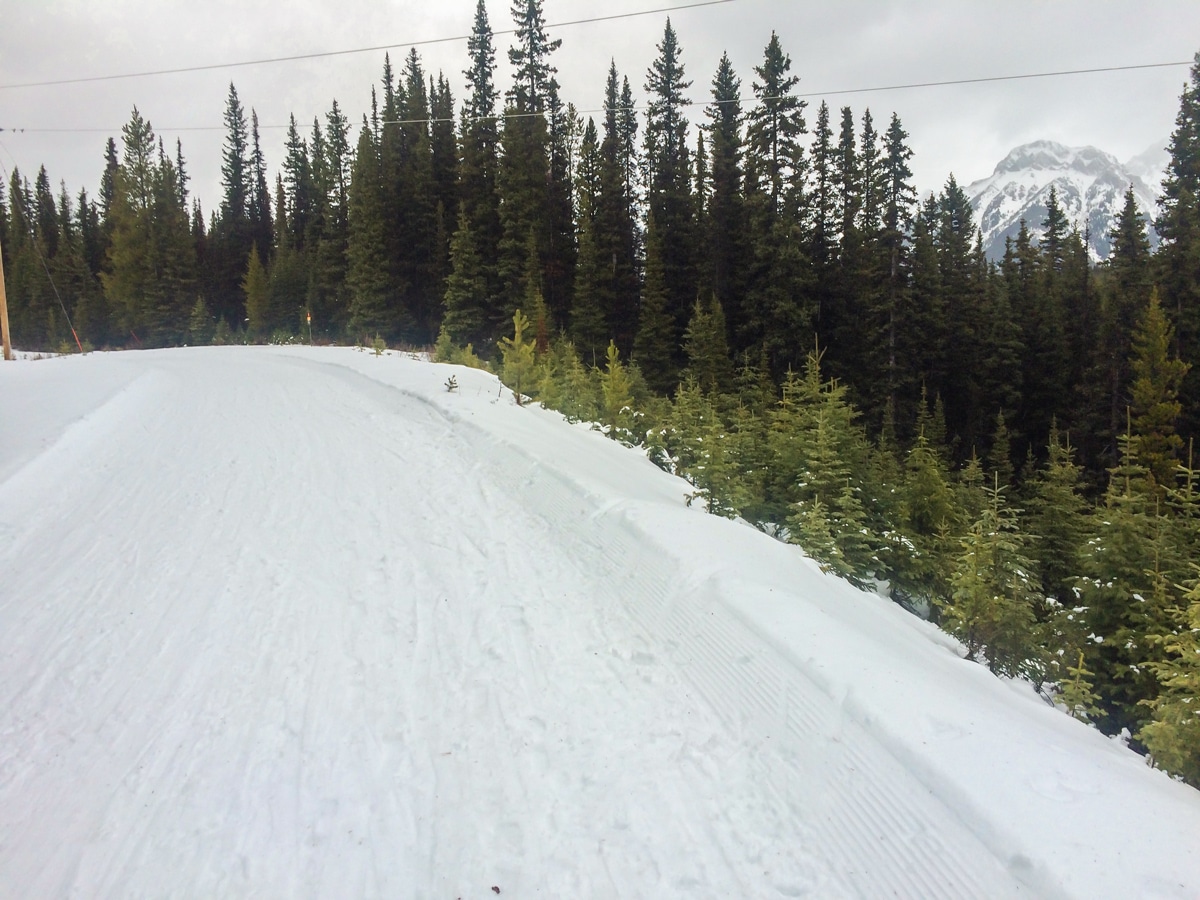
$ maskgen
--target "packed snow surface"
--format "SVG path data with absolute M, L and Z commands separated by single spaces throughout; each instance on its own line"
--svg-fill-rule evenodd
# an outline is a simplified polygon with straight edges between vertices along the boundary
M 1200 894 L 1200 794 L 1148 768 L 1134 753 L 1044 704 L 1027 686 L 996 680 L 939 632 L 890 603 L 825 575 L 797 549 L 686 504 L 687 486 L 638 454 L 544 409 L 518 406 L 492 375 L 401 356 L 336 349 L 235 347 L 110 354 L 0 364 L 0 895 L 6 897 L 496 897 L 640 897 L 1193 898 Z

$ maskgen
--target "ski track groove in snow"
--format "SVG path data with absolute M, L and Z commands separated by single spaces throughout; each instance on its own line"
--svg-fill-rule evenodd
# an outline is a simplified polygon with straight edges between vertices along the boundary
M 570 444 L 601 467 L 538 455 L 539 410 L 512 410 L 499 431 L 495 414 L 513 403 L 480 373 L 462 373 L 458 395 L 437 395 L 444 368 L 342 350 L 219 348 L 98 357 L 94 405 L 63 406 L 64 426 L 27 437 L 0 465 L 0 727 L 0 896 L 239 896 L 490 897 L 493 883 L 507 896 L 953 897 L 1068 896 L 953 794 L 872 721 L 871 707 L 730 602 L 742 588 L 721 562 L 695 564 L 660 526 L 664 496 L 704 528 L 742 528 L 683 508 L 683 492 L 668 478 L 656 503 L 605 486 L 638 460 L 595 434 Z
M 823 856 L 839 861 L 840 869 L 864 896 L 951 898 L 1020 896 L 1022 889 L 986 848 L 966 835 L 963 825 L 915 786 L 898 764 L 811 682 L 802 683 L 759 637 L 705 597 L 705 584 L 654 563 L 666 554 L 633 550 L 636 545 L 646 548 L 650 539 L 613 509 L 592 511 L 591 519 L 600 539 L 575 549 L 579 558 L 596 557 L 589 566 L 601 585 L 632 569 L 633 602 L 623 605 L 648 637 L 666 641 L 663 651 L 733 732 L 772 758 L 767 767 L 787 770 L 783 797 L 794 809 L 810 801 L 800 785 L 827 782 L 830 795 L 824 798 L 825 818 L 811 824 Z M 559 535 L 576 535 L 579 497 L 574 487 L 531 461 L 527 465 L 515 448 L 505 448 L 511 458 L 493 453 L 491 459 L 498 480 L 522 470 L 526 473 L 512 482 Z M 816 766 L 800 767 L 804 746 L 823 731 L 793 729 L 781 736 L 779 726 L 791 716 L 789 697 L 817 698 L 830 707 L 814 716 L 854 732 L 851 740 L 843 740 L 841 762 L 824 754 Z

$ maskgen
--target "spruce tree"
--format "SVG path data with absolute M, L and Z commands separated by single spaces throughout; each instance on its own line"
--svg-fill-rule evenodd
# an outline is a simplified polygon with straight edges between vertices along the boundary
M 1152 258 L 1145 220 L 1139 212 L 1131 184 L 1125 195 L 1124 205 L 1115 218 L 1110 238 L 1112 251 L 1104 267 L 1109 277 L 1101 295 L 1100 352 L 1102 363 L 1099 373 L 1107 401 L 1107 415 L 1100 438 L 1106 443 L 1102 452 L 1107 466 L 1115 465 L 1117 457 L 1116 439 L 1122 430 L 1130 382 L 1129 362 L 1132 337 L 1140 312 L 1148 306 L 1153 279 Z
M 855 424 L 858 413 L 848 401 L 846 388 L 835 380 L 823 381 L 820 366 L 822 354 L 815 349 L 809 353 L 802 379 L 790 374 L 784 385 L 783 398 L 772 415 L 768 443 L 772 451 L 768 491 L 784 509 L 791 540 L 801 544 L 810 555 L 825 567 L 861 585 L 880 568 L 875 553 L 879 539 L 869 532 L 863 499 L 869 451 L 864 437 Z
M 254 186 L 254 175 L 250 153 L 250 136 L 245 111 L 234 85 L 230 83 L 224 116 L 226 134 L 223 147 L 221 173 L 222 197 L 218 220 L 213 227 L 207 258 L 209 299 L 217 316 L 232 322 L 241 322 L 244 317 L 244 303 L 240 285 L 250 247 L 254 240 L 250 218 Z
M 183 339 L 195 281 L 195 258 L 187 211 L 181 204 L 174 164 L 162 151 L 149 124 L 135 107 L 123 131 L 124 153 L 114 181 L 114 195 L 110 209 L 111 244 L 109 254 L 110 271 L 101 274 L 105 293 L 121 331 L 145 346 L 172 344 Z
M 547 187 L 551 180 L 550 114 L 552 97 L 557 102 L 556 68 L 550 64 L 550 56 L 562 43 L 547 38 L 541 0 L 513 0 L 511 11 L 515 25 L 515 44 L 507 53 L 514 69 L 512 86 L 508 93 L 497 187 L 503 201 L 500 205 L 501 236 L 498 245 L 498 271 L 509 315 L 522 301 L 527 289 L 528 237 L 532 229 L 536 237 L 540 269 L 551 257 L 552 233 L 558 222 L 558 212 L 552 212 Z
M 1200 577 L 1192 577 L 1188 591 L 1171 613 L 1172 626 L 1169 632 L 1155 639 L 1163 655 L 1162 660 L 1148 664 L 1162 688 L 1157 696 L 1144 702 L 1151 714 L 1151 721 L 1144 725 L 1137 736 L 1146 747 L 1157 766 L 1200 789 Z M 1200 567 L 1193 566 L 1194 574 L 1200 575 Z
M 468 87 L 462 111 L 459 189 L 479 255 L 488 290 L 489 306 L 486 313 L 490 325 L 498 334 L 501 323 L 501 310 L 495 301 L 500 295 L 500 284 L 496 267 L 501 228 L 497 187 L 499 129 L 496 114 L 498 93 L 493 80 L 496 67 L 492 35 L 484 0 L 478 0 L 471 37 L 467 40 L 470 66 L 464 73 Z
M 842 107 L 837 143 L 832 156 L 833 185 L 838 218 L 835 224 L 838 250 L 837 265 L 827 275 L 827 287 L 822 296 L 820 339 L 830 350 L 829 368 L 839 377 L 845 379 L 851 377 L 853 362 L 850 358 L 862 335 L 862 301 L 866 287 L 860 283 L 862 275 L 864 242 L 858 226 L 863 194 L 857 135 L 852 108 Z
M 1068 386 L 1069 351 L 1067 344 L 1063 267 L 1067 251 L 1067 218 L 1059 204 L 1055 187 L 1051 186 L 1043 226 L 1044 232 L 1038 246 L 1037 278 L 1031 283 L 1027 306 L 1013 306 L 1021 325 L 1021 342 L 1026 350 L 1020 364 L 1024 379 L 1021 392 L 1024 403 L 1016 421 L 1021 432 L 1032 443 L 1044 446 L 1052 418 L 1066 419 L 1069 411 L 1064 402 L 1071 395 Z
M 45 252 L 37 243 L 40 239 L 35 229 L 33 194 L 28 182 L 15 167 L 10 178 L 9 198 L 11 215 L 9 228 L 10 240 L 5 249 L 8 257 L 5 270 L 12 341 L 19 346 L 48 349 L 57 343 L 47 331 L 53 331 L 52 290 L 40 261 Z
M 1087 722 L 1101 713 L 1093 687 L 1094 673 L 1086 669 L 1083 651 L 1078 651 L 1076 660 L 1065 660 L 1065 676 L 1059 683 L 1059 697 L 1057 703 L 1066 709 L 1069 715 L 1080 721 Z
M 191 179 L 187 173 L 182 148 L 182 140 L 177 137 L 175 159 L 175 166 L 178 185 L 178 199 L 182 208 L 188 208 L 188 200 L 189 194 L 187 186 Z
M 482 348 L 491 334 L 491 324 L 487 281 L 465 202 L 460 206 L 457 228 L 451 243 L 451 272 L 446 282 L 442 328 L 454 344 L 460 347 L 471 345 Z
M 309 223 L 313 210 L 315 187 L 312 181 L 311 168 L 307 144 L 299 133 L 294 114 L 290 118 L 285 144 L 285 155 L 283 167 L 288 207 L 287 212 L 288 233 L 287 242 L 293 249 L 300 250 L 304 248 Z
M 415 48 L 411 48 L 401 74 L 403 84 L 397 98 L 400 121 L 383 131 L 397 157 L 381 156 L 388 193 L 384 195 L 397 206 L 385 222 L 396 287 L 405 316 L 404 330 L 410 339 L 422 344 L 432 341 L 440 308 L 435 299 L 440 296 L 438 275 L 441 267 L 438 254 L 437 201 L 435 190 L 430 124 L 430 104 L 424 70 Z
M 967 447 L 984 445 L 991 433 L 993 411 L 985 407 L 986 389 L 981 382 L 979 360 L 986 358 L 989 350 L 983 338 L 988 334 L 988 282 L 990 270 L 979 244 L 979 236 L 969 198 L 952 175 L 937 201 L 937 222 L 932 245 L 937 250 L 942 312 L 946 321 L 932 333 L 945 335 L 944 368 L 938 381 L 929 380 L 928 386 L 945 403 L 947 423 L 951 433 L 958 435 Z M 1054 407 L 1053 403 L 1046 412 L 1046 431 Z M 1031 431 L 1021 428 L 1028 437 Z
M 1183 407 L 1177 398 L 1180 387 L 1189 368 L 1188 364 L 1176 358 L 1171 358 L 1172 330 L 1159 302 L 1158 293 L 1155 289 L 1132 337 L 1133 354 L 1130 364 L 1132 382 L 1130 391 L 1136 452 L 1139 463 L 1147 468 L 1162 492 L 1172 486 L 1183 442 L 1175 427 Z
M 60 238 L 60 224 L 57 205 L 49 184 L 49 179 L 46 169 L 42 165 L 35 179 L 34 188 L 34 227 L 46 250 L 46 256 L 51 259 L 57 255 Z
M 856 240 L 855 232 L 862 200 L 862 190 L 856 132 L 852 109 L 848 106 L 842 108 L 838 141 L 834 155 L 834 180 L 840 219 L 837 233 L 844 253 L 848 243 Z
M 239 99 L 235 86 L 231 83 L 225 111 L 226 136 L 223 151 L 222 173 L 223 199 L 221 210 L 223 220 L 231 227 L 236 223 L 240 224 L 248 217 L 253 189 L 253 175 L 249 156 L 248 129 L 244 109 Z
M 546 242 L 542 262 L 542 288 L 545 301 L 553 319 L 560 322 L 566 321 L 572 301 L 576 255 L 576 230 L 573 200 L 573 176 L 576 136 L 583 125 L 573 106 L 564 106 L 559 96 L 557 83 L 552 81 L 548 87 L 547 109 L 548 113 L 548 165 L 545 189 L 545 224 Z
M 593 218 L 585 208 L 581 213 L 579 227 L 579 240 L 574 297 L 570 320 L 570 332 L 577 348 L 585 360 L 590 360 L 594 366 L 598 363 L 598 357 L 610 336 L 605 307 L 605 282 L 602 276 Z
M 650 388 L 661 394 L 668 394 L 676 387 L 678 369 L 674 362 L 674 349 L 677 342 L 674 318 L 670 312 L 662 245 L 655 217 L 651 211 L 647 225 L 645 275 L 638 329 L 634 345 L 634 357 Z
M 878 245 L 883 261 L 884 283 L 879 293 L 881 303 L 873 315 L 874 330 L 886 350 L 882 355 L 886 365 L 886 375 L 881 379 L 887 400 L 894 409 L 901 396 L 915 396 L 919 379 L 919 365 L 925 336 L 915 332 L 909 278 L 911 267 L 910 240 L 917 202 L 910 161 L 913 155 L 900 119 L 893 113 L 884 141 L 884 156 L 882 162 L 882 216 Z
M 687 373 L 703 391 L 710 393 L 731 392 L 734 382 L 734 373 L 728 346 L 725 315 L 718 299 L 714 296 L 709 304 L 703 304 L 697 299 L 684 339 L 685 351 L 688 360 Z
M 675 336 L 682 334 L 696 292 L 694 202 L 692 191 L 690 152 L 687 145 L 688 121 L 682 113 L 687 102 L 684 93 L 692 83 L 684 80 L 685 71 L 677 36 L 668 18 L 662 39 L 657 47 L 658 55 L 649 68 L 645 88 L 649 97 L 645 138 L 645 158 L 648 207 L 658 230 L 667 310 L 673 321 Z M 681 361 L 679 341 L 676 336 L 672 342 L 670 365 L 677 366 Z
M 434 283 L 440 285 L 448 273 L 449 239 L 454 230 L 460 196 L 458 183 L 459 149 L 455 131 L 454 100 L 448 81 L 439 70 L 436 83 L 430 78 L 430 134 L 431 162 L 437 222 L 442 239 L 435 243 Z
M 606 363 L 604 372 L 601 377 L 601 420 L 609 437 L 627 444 L 635 443 L 631 431 L 632 423 L 633 388 L 629 373 L 620 359 L 619 351 L 614 342 L 610 341 L 606 350 Z
M 189 213 L 178 185 L 178 174 L 173 160 L 164 152 L 160 141 L 155 189 L 155 208 L 152 217 L 155 227 L 154 243 L 159 253 L 157 311 L 151 333 L 157 333 L 159 341 L 176 344 L 185 339 L 186 319 L 197 291 L 198 279 L 197 262 L 190 225 Z
M 115 179 L 119 163 L 115 140 L 110 136 L 106 141 L 105 160 L 105 166 L 102 173 L 99 194 L 103 220 L 107 220 L 113 198 L 115 194 Z
M 599 149 L 598 189 L 593 214 L 593 237 L 597 262 L 604 261 L 597 273 L 604 281 L 597 286 L 602 306 L 606 308 L 608 334 L 614 338 L 619 348 L 631 350 L 637 329 L 640 286 L 637 265 L 638 245 L 636 179 L 637 164 L 635 138 L 638 125 L 636 112 L 633 108 L 628 79 L 621 85 L 615 64 L 610 64 L 605 90 L 603 134 Z M 584 264 L 582 243 L 580 249 L 580 267 Z
M 525 398 L 525 393 L 533 387 L 536 362 L 534 341 L 528 335 L 530 320 L 519 308 L 513 315 L 513 336 L 501 338 L 499 342 L 502 363 L 501 377 L 505 384 L 509 386 L 518 405 L 523 405 Z
M 1083 647 L 1087 668 L 1096 674 L 1095 688 L 1102 714 L 1095 719 L 1100 730 L 1113 735 L 1125 727 L 1134 735 L 1150 720 L 1150 711 L 1142 701 L 1151 701 L 1158 695 L 1158 682 L 1149 665 L 1161 656 L 1148 637 L 1165 633 L 1170 600 L 1164 591 L 1168 584 L 1162 576 L 1173 564 L 1167 539 L 1169 532 L 1149 471 L 1136 461 L 1133 438 L 1128 432 L 1121 437 L 1122 458 L 1118 466 L 1112 469 L 1102 507 L 1093 518 L 1095 528 L 1083 549 L 1079 586 L 1079 605 L 1085 608 L 1084 621 L 1090 637 Z
M 364 120 L 357 147 L 348 202 L 348 225 L 349 229 L 347 285 L 350 293 L 348 330 L 352 339 L 364 342 L 377 332 L 385 336 L 395 335 L 400 314 L 389 276 L 389 260 L 386 239 L 385 210 L 380 159 L 369 124 Z
M 307 269 L 310 275 L 307 293 L 308 308 L 324 323 L 323 327 L 337 333 L 344 329 L 348 313 L 347 276 L 347 253 L 349 238 L 349 199 L 352 177 L 353 155 L 349 146 L 350 134 L 349 124 L 335 99 L 325 117 L 325 128 L 320 142 L 314 142 L 314 150 L 323 153 L 320 163 L 314 166 L 311 178 L 314 205 L 305 240 L 307 248 Z
M 212 342 L 215 326 L 210 312 L 202 297 L 198 297 L 190 313 L 188 323 L 188 342 L 192 345 L 199 346 L 206 345 Z
M 251 138 L 248 176 L 250 191 L 248 202 L 248 230 L 250 238 L 260 259 L 268 259 L 274 245 L 273 222 L 271 211 L 265 159 L 261 146 L 258 117 L 256 111 L 252 110 L 250 134 Z M 186 197 L 181 183 L 180 203 L 186 208 Z M 182 164 L 182 154 L 178 153 L 177 172 Z
M 998 478 L 994 478 L 992 487 L 986 488 L 986 503 L 960 543 L 960 549 L 950 581 L 951 594 L 942 604 L 942 623 L 966 645 L 968 657 L 983 662 L 995 673 L 1012 676 L 1031 673 L 1031 661 L 1035 655 L 1033 610 L 1036 600 L 1036 589 L 1029 576 L 1031 567 L 1025 555 L 1025 538 L 1020 528 L 1016 511 L 1006 504 Z
M 817 271 L 819 285 L 825 287 L 829 274 L 829 268 L 836 255 L 840 216 L 836 186 L 836 161 L 828 105 L 823 100 L 818 110 L 811 151 L 812 184 L 810 190 L 810 204 L 812 219 L 811 248 L 810 253 Z
M 1200 257 L 1200 53 L 1197 53 L 1181 95 L 1179 109 L 1169 146 L 1170 158 L 1159 202 L 1159 214 L 1154 224 L 1162 242 L 1156 258 L 1159 283 L 1162 289 L 1164 307 L 1170 311 L 1176 329 L 1174 355 L 1193 366 L 1180 390 L 1183 430 L 1192 436 L 1200 432 L 1200 359 L 1200 275 L 1195 261 Z
M 269 303 L 270 299 L 268 278 L 257 249 L 253 246 L 248 257 L 246 272 L 241 285 L 245 298 L 246 318 L 246 334 L 248 341 L 263 340 L 269 336 L 270 328 L 274 323 L 269 320 Z
M 901 531 L 907 540 L 889 543 L 886 559 L 889 571 L 894 573 L 893 596 L 916 609 L 932 611 L 931 604 L 948 593 L 947 575 L 952 569 L 954 550 L 953 536 L 959 529 L 959 515 L 949 483 L 949 478 L 936 436 L 920 430 L 905 460 L 904 480 L 901 486 Z
M 807 131 L 803 113 L 807 103 L 792 94 L 800 78 L 790 74 L 791 59 L 783 50 L 777 35 L 773 32 L 765 51 L 763 63 L 754 69 L 757 77 L 752 87 L 758 103 L 750 113 L 747 135 L 749 153 L 754 162 L 756 180 L 769 199 L 769 207 L 773 217 L 784 215 L 784 203 L 791 203 L 793 214 L 807 173 L 801 139 Z
M 752 254 L 743 316 L 734 322 L 735 349 L 757 346 L 765 349 L 776 374 L 804 363 L 803 349 L 811 344 L 816 314 L 808 255 L 809 245 L 802 216 L 805 199 L 807 166 L 800 140 L 805 131 L 804 102 L 792 94 L 800 79 L 790 74 L 791 62 L 774 33 L 764 52 L 763 64 L 755 68 L 756 78 L 753 88 L 757 101 L 748 118 L 746 166 L 747 224 Z
M 1051 431 L 1047 461 L 1034 476 L 1029 506 L 1030 553 L 1040 579 L 1041 594 L 1065 606 L 1074 606 L 1075 600 L 1073 589 L 1080 567 L 1080 562 L 1088 527 L 1082 489 L 1082 473 L 1074 458 L 1074 450 L 1054 426 Z
M 79 217 L 64 184 L 62 183 L 58 200 L 59 240 L 58 253 L 49 263 L 55 286 L 69 312 L 70 320 L 63 323 L 63 341 L 76 348 L 82 345 L 85 351 L 90 344 L 102 342 L 105 329 L 105 305 L 100 286 L 88 263 Z M 86 211 L 81 209 L 80 213 L 86 223 Z M 86 194 L 81 201 L 86 204 Z
M 704 281 L 727 313 L 735 334 L 741 331 L 743 297 L 745 289 L 746 223 L 743 199 L 742 167 L 743 162 L 742 113 L 739 99 L 741 84 L 733 70 L 728 54 L 723 54 L 712 84 L 712 104 L 705 110 L 709 121 L 706 129 L 711 147 L 711 193 L 707 205 L 703 228 L 705 247 L 703 256 L 705 273 Z

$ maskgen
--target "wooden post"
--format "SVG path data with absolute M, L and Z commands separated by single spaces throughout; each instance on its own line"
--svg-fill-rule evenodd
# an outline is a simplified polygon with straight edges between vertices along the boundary
M 2 247 L 0 247 L 0 335 L 2 339 L 4 360 L 14 360 L 11 346 L 3 264 L 2 253 Z

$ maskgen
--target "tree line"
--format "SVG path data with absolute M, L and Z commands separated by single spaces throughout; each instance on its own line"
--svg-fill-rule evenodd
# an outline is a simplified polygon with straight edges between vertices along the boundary
M 427 73 L 415 48 L 396 71 L 387 57 L 367 115 L 353 128 L 336 101 L 306 129 L 290 120 L 281 169 L 270 184 L 256 120 L 229 85 L 220 205 L 207 216 L 192 196 L 181 144 L 167 149 L 135 108 L 118 142 L 108 141 L 98 197 L 53 190 L 44 168 L 31 183 L 14 170 L 0 212 L 14 339 L 22 347 L 55 349 L 71 339 L 64 307 L 85 347 L 147 346 L 293 339 L 434 346 L 442 359 L 491 360 L 520 391 L 606 428 L 692 480 L 703 503 L 796 539 L 822 563 L 861 583 L 886 582 L 894 597 L 939 620 L 994 669 L 1056 686 L 1073 711 L 1112 733 L 1125 729 L 1173 770 L 1200 780 L 1196 713 L 1197 535 L 1191 445 L 1200 416 L 1200 61 L 1183 89 L 1153 253 L 1131 190 L 1114 228 L 1112 257 L 1097 267 L 1052 194 L 1040 240 L 1024 226 L 996 265 L 986 259 L 968 198 L 952 175 L 938 193 L 917 197 L 906 130 L 896 115 L 878 124 L 869 110 L 809 108 L 778 35 L 772 34 L 746 85 L 723 55 L 694 128 L 682 49 L 669 19 L 642 85 L 647 101 L 639 112 L 629 76 L 608 67 L 602 116 L 584 118 L 561 96 L 540 0 L 512 0 L 511 88 L 500 95 L 493 30 L 480 0 L 468 44 L 465 97 L 457 104 L 444 75 Z

